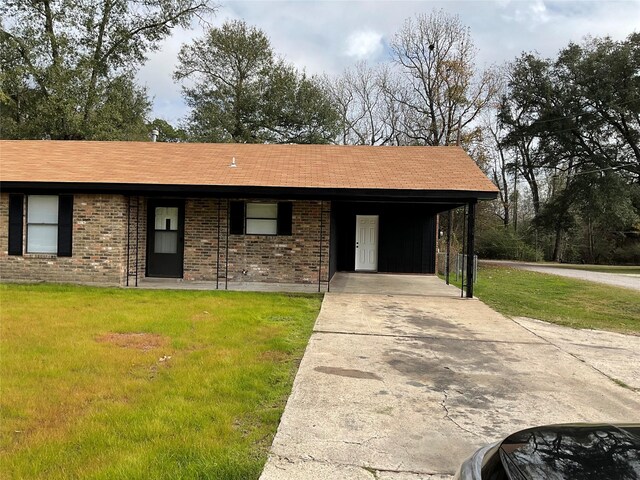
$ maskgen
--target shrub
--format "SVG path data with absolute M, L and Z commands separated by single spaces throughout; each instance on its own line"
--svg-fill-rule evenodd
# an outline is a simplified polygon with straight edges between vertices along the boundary
M 476 243 L 476 250 L 479 257 L 490 259 L 505 259 L 529 261 L 535 261 L 541 258 L 541 253 L 523 239 L 509 227 L 498 226 L 478 232 Z
M 640 243 L 637 242 L 633 243 L 629 243 L 623 246 L 616 248 L 612 259 L 614 263 L 619 264 L 636 265 L 640 265 Z

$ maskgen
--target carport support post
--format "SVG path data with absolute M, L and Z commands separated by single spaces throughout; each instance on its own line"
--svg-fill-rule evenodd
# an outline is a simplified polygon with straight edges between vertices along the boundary
M 475 225 L 476 207 L 477 201 L 475 200 L 469 202 L 467 220 L 467 240 L 466 245 L 467 249 L 466 256 L 467 254 L 466 270 L 467 268 L 466 277 L 466 298 L 473 298 L 473 290 L 475 278 L 474 277 L 474 266 L 475 234 Z
M 446 253 L 445 272 L 445 276 L 446 284 L 449 285 L 450 283 L 450 251 L 451 245 L 452 223 L 452 212 L 451 208 L 448 212 L 447 232 L 446 245 Z

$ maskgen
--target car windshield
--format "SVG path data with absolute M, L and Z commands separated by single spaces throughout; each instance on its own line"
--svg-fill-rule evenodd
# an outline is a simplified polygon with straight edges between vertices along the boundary
M 509 437 L 501 444 L 500 455 L 503 464 L 512 479 L 536 479 L 559 480 L 573 479 L 590 480 L 612 479 L 627 480 L 640 480 L 640 427 L 623 428 L 607 425 L 605 426 L 554 426 L 525 430 Z

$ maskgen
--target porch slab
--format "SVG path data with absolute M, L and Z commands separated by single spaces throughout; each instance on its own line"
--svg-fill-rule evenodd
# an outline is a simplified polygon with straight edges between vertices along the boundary
M 412 295 L 436 297 L 460 297 L 460 289 L 451 285 L 447 285 L 435 275 L 394 274 L 349 272 L 336 272 L 330 283 L 330 291 L 336 293 L 367 294 L 400 295 Z
M 223 278 L 217 283 L 213 281 L 195 281 L 172 278 L 165 278 L 147 277 L 139 279 L 137 288 L 150 289 L 247 291 L 266 292 L 301 293 L 324 293 L 329 291 L 335 293 L 377 295 L 401 295 L 450 298 L 460 298 L 460 289 L 452 285 L 447 285 L 435 275 L 392 274 L 370 273 L 336 272 L 328 287 L 326 282 L 307 284 L 265 282 L 228 282 L 226 286 Z M 135 284 L 130 280 L 130 288 Z
M 327 287 L 326 282 L 320 285 L 320 291 L 317 284 L 272 283 L 268 282 L 229 282 L 225 285 L 224 279 L 218 282 L 212 281 L 193 281 L 171 278 L 155 278 L 147 277 L 138 280 L 138 286 L 133 288 L 152 289 L 193 290 L 217 290 L 240 291 L 268 292 L 279 293 L 310 293 L 327 292 Z M 134 286 L 130 282 L 130 287 Z

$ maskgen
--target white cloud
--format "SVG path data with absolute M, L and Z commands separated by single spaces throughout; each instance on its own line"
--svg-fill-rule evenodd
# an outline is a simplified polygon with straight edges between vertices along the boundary
M 382 40 L 383 36 L 376 32 L 369 30 L 364 31 L 357 31 L 351 34 L 347 40 L 346 55 L 355 58 L 359 60 L 371 58 L 383 51 Z
M 513 4 L 505 4 L 501 6 L 507 10 L 507 13 L 503 14 L 503 18 L 508 21 L 519 23 L 526 26 L 529 29 L 535 29 L 540 25 L 548 23 L 551 19 L 551 16 L 544 1 L 542 0 L 533 0 L 535 1 L 524 2 L 520 2 Z
M 549 17 L 545 3 L 541 0 L 538 0 L 533 3 L 529 7 L 531 15 L 532 20 L 539 23 L 545 23 L 549 21 Z

